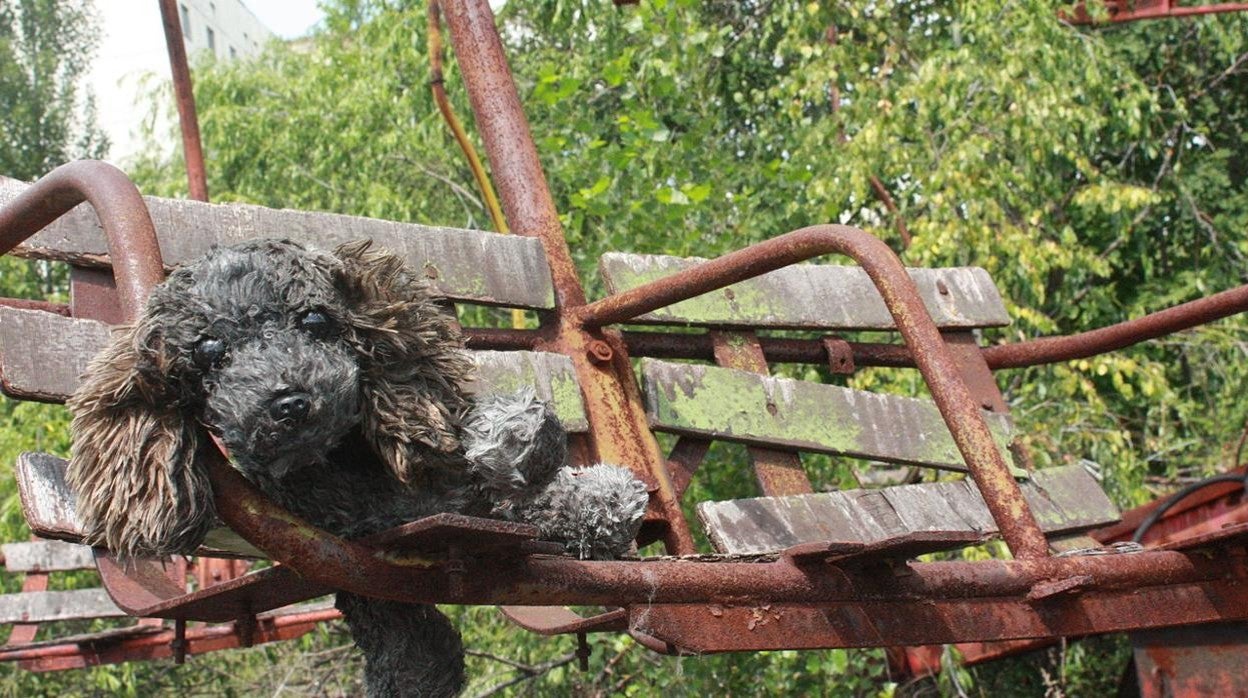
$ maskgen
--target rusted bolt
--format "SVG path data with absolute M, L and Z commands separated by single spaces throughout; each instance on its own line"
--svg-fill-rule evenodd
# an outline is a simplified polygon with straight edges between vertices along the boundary
M 939 294 L 944 295 L 949 295 L 950 291 L 946 283 L 942 280 L 937 279 L 936 286 Z
M 778 412 L 778 408 L 776 404 L 772 402 L 768 402 L 766 405 L 766 410 L 770 415 L 775 416 Z
M 426 264 L 424 267 L 424 274 L 428 279 L 435 280 L 439 278 L 439 273 L 437 268 L 431 264 Z
M 730 301 L 735 300 L 735 292 L 730 288 L 724 288 L 724 295 L 726 299 Z
M 587 349 L 588 355 L 591 361 L 595 363 L 605 363 L 610 361 L 613 357 L 613 351 L 608 343 L 601 340 L 591 340 L 588 344 Z

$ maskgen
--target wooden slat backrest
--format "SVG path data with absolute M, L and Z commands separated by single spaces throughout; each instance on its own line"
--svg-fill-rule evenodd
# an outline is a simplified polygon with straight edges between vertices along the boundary
M 53 621 L 127 617 L 126 613 L 115 605 L 104 588 L 66 591 L 47 591 L 0 595 L 0 624 L 19 623 L 40 623 Z
M 804 264 L 791 266 L 650 313 L 631 321 L 637 324 L 702 325 L 721 327 L 829 330 L 892 330 L 894 323 L 872 282 L 860 267 Z M 908 270 L 933 318 L 941 329 L 966 329 L 1009 325 L 1009 318 L 999 293 L 986 271 L 977 267 Z M 609 293 L 622 292 L 691 267 L 706 260 L 655 255 L 609 253 L 600 258 L 599 268 Z
M 967 480 L 915 484 L 872 490 L 859 490 L 699 503 L 698 513 L 719 551 L 732 554 L 774 553 L 815 541 L 832 545 L 876 545 L 912 532 L 967 533 L 984 537 L 997 532 L 997 527 L 973 481 Z M 1100 489 L 1097 482 L 1079 464 L 1037 471 L 1021 488 L 1042 530 L 1050 534 L 1073 533 L 1117 521 L 1117 510 Z
M 9 573 L 42 573 L 89 569 L 96 569 L 91 549 L 87 546 L 55 540 L 44 540 L 15 543 L 7 543 L 0 545 L 0 552 L 4 557 L 4 567 Z
M 929 400 L 881 394 L 712 366 L 645 359 L 640 364 L 648 416 L 654 428 L 673 433 L 752 444 L 965 471 L 966 466 L 936 406 Z M 1006 415 L 984 412 L 999 446 L 1008 446 L 1014 429 Z
M 297 211 L 238 204 L 212 204 L 193 201 L 145 197 L 156 228 L 164 263 L 170 267 L 198 257 L 215 244 L 227 244 L 260 237 L 287 238 L 326 249 L 358 239 L 371 239 L 379 247 L 404 258 L 413 269 L 423 272 L 435 294 L 453 300 L 525 308 L 551 308 L 554 302 L 553 287 L 542 247 L 538 239 L 450 228 L 434 227 L 333 214 Z M 108 267 L 106 240 L 93 209 L 84 203 L 24 243 L 18 251 L 27 256 L 65 261 L 82 267 Z M 12 179 L 0 178 L 0 207 L 18 195 L 27 185 Z
M 76 319 L 36 310 L 24 310 L 0 306 L 0 384 L 5 394 L 19 398 L 58 402 L 66 399 L 77 386 L 88 362 L 108 341 L 110 331 L 108 325 L 92 320 Z M 571 362 L 566 356 L 541 352 L 504 352 L 480 351 L 469 354 L 477 363 L 476 379 L 469 389 L 478 392 L 497 393 L 514 391 L 522 386 L 533 386 L 540 397 L 552 403 L 565 427 L 572 432 L 584 432 L 588 427 L 579 389 Z

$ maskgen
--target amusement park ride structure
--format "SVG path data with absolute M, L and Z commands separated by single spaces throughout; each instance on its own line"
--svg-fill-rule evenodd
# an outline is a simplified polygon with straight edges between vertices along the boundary
M 337 612 L 308 602 L 336 589 L 412 602 L 499 604 L 516 623 L 545 635 L 625 632 L 658 653 L 689 653 L 886 646 L 896 667 L 914 673 L 937 668 L 930 646 L 957 643 L 969 660 L 992 658 L 1064 637 L 1132 632 L 1142 693 L 1228 689 L 1245 656 L 1232 631 L 1248 617 L 1248 504 L 1242 503 L 1243 473 L 1177 498 L 1119 515 L 1081 466 L 1031 471 L 991 371 L 1092 356 L 1248 310 L 1248 285 L 1082 335 L 979 347 L 974 330 L 1009 322 L 992 280 L 981 269 L 906 269 L 883 242 L 856 228 L 834 225 L 806 227 L 710 261 L 611 253 L 600 264 L 609 297 L 589 302 L 574 266 L 487 0 L 439 0 L 510 227 L 509 236 L 314 213 L 209 204 L 190 77 L 174 1 L 161 0 L 193 201 L 143 198 L 123 173 L 99 162 L 71 162 L 30 185 L 0 178 L 0 250 L 71 265 L 71 304 L 0 298 L 0 388 L 14 398 L 62 402 L 112 325 L 132 319 L 167 267 L 192 258 L 215 242 L 278 230 L 322 246 L 364 236 L 408 259 L 449 303 L 532 309 L 541 321 L 537 329 L 464 328 L 468 346 L 496 387 L 530 384 L 555 402 L 578 460 L 624 463 L 646 482 L 652 499 L 638 544 L 663 543 L 663 556 L 605 562 L 575 560 L 551 550 L 528 526 L 450 515 L 426 518 L 368 539 L 345 541 L 311 527 L 265 499 L 217 454 L 209 457 L 218 513 L 230 530 L 189 563 L 163 560 L 118 561 L 107 551 L 71 546 L 79 530 L 58 457 L 25 453 L 17 465 L 24 510 L 38 541 L 4 546 L 5 565 L 27 575 L 23 592 L 0 598 L 0 621 L 15 623 L 0 657 L 39 671 L 189 654 L 298 636 Z M 746 444 L 763 497 L 699 504 L 700 523 L 716 552 L 699 552 L 680 501 L 714 439 Z M 802 468 L 800 450 L 966 473 L 966 479 L 816 494 Z M 868 365 L 919 370 L 933 400 L 901 398 L 770 376 L 769 363 L 810 363 L 838 376 Z M 1189 6 L 1163 0 L 1109 3 L 1108 20 L 1121 21 L 1248 9 L 1248 5 Z M 136 626 L 35 642 L 38 622 L 124 615 L 144 618 Z M 49 573 L 95 565 L 107 592 L 64 597 L 46 591 Z M 916 556 L 978 544 L 999 534 L 1009 549 L 1009 559 L 917 561 Z M 900 343 L 850 341 L 842 333 L 895 331 Z M 849 257 L 859 266 L 792 265 L 827 253 Z M 599 615 L 580 617 L 566 605 L 607 607 Z M 654 432 L 675 434 L 674 446 L 664 454 Z M 411 550 L 436 564 L 406 565 Z M 251 570 L 256 557 L 277 563 Z

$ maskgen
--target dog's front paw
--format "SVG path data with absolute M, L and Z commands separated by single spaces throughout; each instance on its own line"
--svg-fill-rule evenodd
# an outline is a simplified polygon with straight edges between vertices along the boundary
M 537 398 L 530 387 L 510 395 L 492 395 L 477 399 L 462 428 L 464 452 L 475 483 L 495 506 L 515 498 L 525 498 L 527 490 L 551 480 L 558 469 L 567 461 L 567 435 L 550 406 Z
M 542 538 L 564 543 L 568 551 L 582 559 L 613 559 L 628 551 L 640 528 L 648 499 L 645 485 L 627 469 L 612 465 L 600 464 L 581 469 L 564 467 L 535 499 L 521 511 L 521 519 L 538 527 Z

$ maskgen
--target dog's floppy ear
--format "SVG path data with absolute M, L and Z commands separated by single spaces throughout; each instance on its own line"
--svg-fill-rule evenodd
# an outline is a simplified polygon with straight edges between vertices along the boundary
M 167 357 L 158 322 L 146 315 L 134 326 L 116 331 L 108 347 L 93 359 L 82 384 L 67 403 L 74 415 L 71 427 L 74 445 L 66 480 L 77 496 L 77 510 L 86 532 L 84 543 L 104 546 L 120 556 L 157 555 L 194 551 L 216 520 L 211 487 L 196 452 L 208 443 L 197 424 L 187 418 L 178 399 L 180 392 L 167 376 L 172 357 Z
M 422 282 L 413 277 L 398 257 L 372 252 L 368 240 L 340 246 L 334 253 L 342 263 L 337 281 L 349 307 L 348 339 L 360 356 L 363 429 L 365 436 L 396 477 L 405 483 L 459 448 L 458 425 L 469 404 L 461 388 L 472 365 L 463 353 L 457 321 L 433 301 Z

